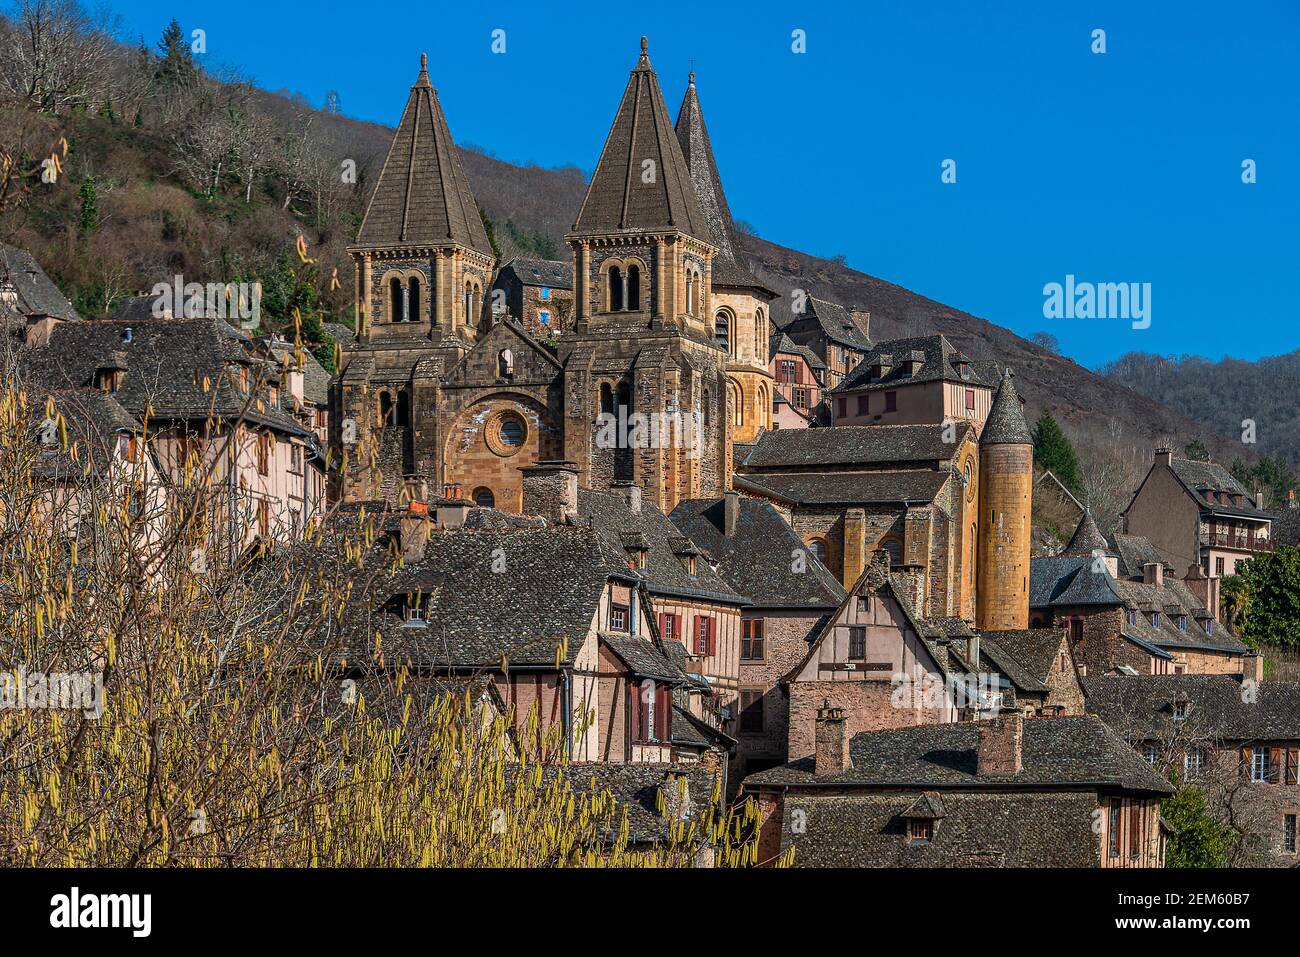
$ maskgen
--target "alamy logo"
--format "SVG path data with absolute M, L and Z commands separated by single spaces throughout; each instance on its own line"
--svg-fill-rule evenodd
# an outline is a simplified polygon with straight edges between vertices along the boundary
M 21 667 L 13 671 L 0 672 L 0 709 L 81 710 L 87 718 L 102 718 L 104 697 L 102 672 L 62 673 L 29 672 Z
M 51 899 L 50 925 L 54 928 L 130 928 L 136 938 L 147 937 L 151 934 L 151 894 L 82 894 L 75 885 L 68 894 L 56 894 Z
M 703 426 L 701 412 L 683 413 L 679 411 L 655 412 L 647 414 L 635 412 L 629 413 L 627 407 L 620 405 L 617 413 L 603 412 L 597 416 L 596 447 L 603 449 L 687 449 L 689 459 L 702 458 L 702 444 Z
M 241 329 L 254 329 L 260 322 L 260 305 L 262 290 L 260 282 L 248 283 L 185 283 L 181 275 L 175 275 L 171 284 L 160 282 L 153 287 L 151 294 L 155 297 L 151 312 L 155 318 L 197 318 L 238 320 Z
M 1064 283 L 1050 282 L 1043 286 L 1044 303 L 1043 316 L 1050 319 L 1090 318 L 1131 320 L 1132 329 L 1147 329 L 1151 324 L 1151 283 L 1124 282 L 1110 283 L 1077 282 L 1073 274 L 1067 274 Z

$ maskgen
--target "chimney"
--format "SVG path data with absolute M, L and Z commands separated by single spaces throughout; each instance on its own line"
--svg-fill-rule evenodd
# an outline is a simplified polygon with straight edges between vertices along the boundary
M 869 311 L 853 307 L 850 311 L 850 319 L 862 333 L 864 337 L 870 339 L 870 313 Z
M 1163 465 L 1167 467 L 1171 467 L 1172 459 L 1172 449 L 1164 444 L 1156 447 L 1154 456 L 1156 465 Z
M 564 460 L 545 460 L 520 469 L 523 475 L 523 514 L 541 516 L 552 524 L 566 524 L 577 519 L 578 468 L 575 462 Z
M 459 484 L 444 484 L 443 489 L 443 497 L 437 508 L 437 523 L 441 529 L 454 529 L 462 527 L 466 518 L 469 507 L 469 502 L 463 498 L 463 490 Z
M 400 521 L 399 541 L 404 563 L 416 563 L 422 560 L 430 531 L 430 522 L 427 504 L 420 502 L 412 502 Z
M 641 500 L 642 490 L 640 486 L 631 481 L 617 481 L 610 484 L 611 488 L 616 494 L 620 494 L 626 501 L 631 511 L 635 514 L 639 514 L 641 510 Z
M 972 636 L 966 640 L 966 654 L 968 663 L 978 673 L 980 669 L 979 659 L 980 647 L 980 638 L 979 633 L 973 631 Z
M 1150 585 L 1154 585 L 1158 587 L 1163 587 L 1163 579 L 1164 567 L 1162 562 L 1148 562 L 1143 565 L 1143 583 Z
M 845 770 L 849 763 L 848 756 L 848 741 L 846 733 L 846 721 L 844 709 L 830 706 L 828 699 L 824 699 L 822 707 L 817 712 L 815 728 L 815 765 L 814 772 L 817 776 L 839 773 Z
M 687 818 L 692 808 L 692 802 L 689 787 L 689 779 L 684 771 L 676 766 L 671 766 L 665 771 L 661 788 L 664 797 L 665 817 L 670 821 L 677 822 Z
M 1022 769 L 1023 718 L 1019 711 L 1005 714 L 979 724 L 979 740 L 977 754 L 977 774 L 982 777 L 1007 777 L 1017 775 Z
M 728 537 L 734 536 L 740 511 L 740 495 L 735 489 L 726 489 L 724 493 L 724 534 Z
M 1255 505 L 1257 508 L 1262 510 L 1266 508 L 1266 490 L 1258 487 L 1254 492 L 1253 496 L 1255 501 Z

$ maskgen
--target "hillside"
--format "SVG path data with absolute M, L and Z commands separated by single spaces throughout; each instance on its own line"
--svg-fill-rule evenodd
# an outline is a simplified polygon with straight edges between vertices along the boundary
M 1278 458 L 1293 468 L 1300 464 L 1300 406 L 1295 393 L 1300 384 L 1300 351 L 1251 362 L 1227 357 L 1215 362 L 1199 356 L 1165 357 L 1139 353 L 1128 353 L 1100 370 L 1112 380 L 1148 396 L 1159 396 L 1165 404 L 1228 435 L 1241 435 L 1245 419 L 1254 421 L 1258 453 Z
M 264 325 L 283 329 L 296 308 L 322 359 L 331 351 L 321 323 L 351 319 L 353 270 L 347 251 L 388 148 L 391 129 L 315 108 L 293 95 L 258 90 L 237 77 L 210 78 L 192 62 L 178 25 L 152 49 L 126 47 L 104 39 L 89 22 L 76 26 L 96 65 L 63 80 L 24 78 L 12 52 L 18 34 L 0 17 L 0 75 L 9 94 L 0 105 L 0 158 L 20 170 L 35 170 L 64 137 L 69 146 L 58 183 L 42 184 L 29 173 L 8 196 L 0 190 L 0 239 L 30 249 L 86 317 L 109 316 L 126 297 L 181 272 L 187 281 L 262 281 Z M 1080 448 L 1087 483 L 1097 499 L 1131 487 L 1145 470 L 1154 439 L 1167 435 L 1180 445 L 1198 436 L 1218 459 L 1242 456 L 1230 415 L 1207 417 L 1194 402 L 1165 406 L 1160 382 L 1135 392 L 1119 376 L 1103 377 L 984 320 L 860 271 L 747 235 L 743 240 L 755 273 L 782 294 L 795 288 L 871 311 L 873 339 L 941 331 L 970 356 L 997 360 L 1013 368 L 1032 417 L 1048 406 Z M 472 149 L 462 149 L 465 167 L 502 261 L 518 253 L 566 259 L 563 238 L 582 200 L 586 184 L 579 168 L 518 167 Z M 293 255 L 299 234 L 306 242 L 310 263 Z M 772 308 L 778 321 L 785 307 L 783 299 Z M 393 90 L 395 106 L 407 92 Z

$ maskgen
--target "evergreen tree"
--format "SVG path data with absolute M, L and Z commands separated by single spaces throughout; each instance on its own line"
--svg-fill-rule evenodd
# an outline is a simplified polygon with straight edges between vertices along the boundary
M 1077 495 L 1084 493 L 1077 454 L 1071 442 L 1049 411 L 1044 408 L 1033 430 L 1034 464 L 1038 469 L 1050 469 L 1065 486 Z
M 98 224 L 97 197 L 95 182 L 93 176 L 87 175 L 84 180 L 78 192 L 80 203 L 80 216 L 79 227 L 82 235 L 87 236 L 94 232 Z
M 1232 829 L 1214 818 L 1208 810 L 1204 793 L 1198 787 L 1175 780 L 1176 794 L 1162 802 L 1161 813 L 1175 830 L 1166 852 L 1166 866 L 1184 868 L 1221 868 L 1227 866 L 1233 835 Z
M 1300 546 L 1281 546 L 1274 552 L 1259 552 L 1243 565 L 1239 563 L 1235 577 L 1241 579 L 1240 589 L 1244 590 L 1244 623 L 1241 630 L 1243 640 L 1252 647 L 1273 646 L 1288 650 L 1300 650 Z
M 197 71 L 190 46 L 178 21 L 173 18 L 164 31 L 158 45 L 160 58 L 155 75 L 155 80 L 165 86 L 174 87 L 186 85 L 193 79 Z
M 1197 461 L 1209 461 L 1210 456 L 1208 449 L 1198 436 L 1184 446 L 1184 455 L 1186 459 Z

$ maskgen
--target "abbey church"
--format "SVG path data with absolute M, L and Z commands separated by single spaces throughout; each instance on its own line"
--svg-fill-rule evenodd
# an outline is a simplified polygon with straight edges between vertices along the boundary
M 566 239 L 573 259 L 574 305 L 569 327 L 550 348 L 533 337 L 516 317 L 493 307 L 491 292 L 496 261 L 424 59 L 355 244 L 358 331 L 346 350 L 339 385 L 335 453 L 345 465 L 337 492 L 343 501 L 400 500 L 455 489 L 478 504 L 516 512 L 522 507 L 521 467 L 546 459 L 574 462 L 585 488 L 608 489 L 613 483 L 635 483 L 666 513 L 684 499 L 717 495 L 730 485 L 734 442 L 754 441 L 770 424 L 773 391 L 768 366 L 768 303 L 777 296 L 749 273 L 738 254 L 735 234 L 692 80 L 674 127 L 643 42 L 584 202 Z M 638 441 L 621 429 L 607 442 L 597 426 L 602 412 L 623 420 L 635 413 L 687 426 L 659 441 Z

